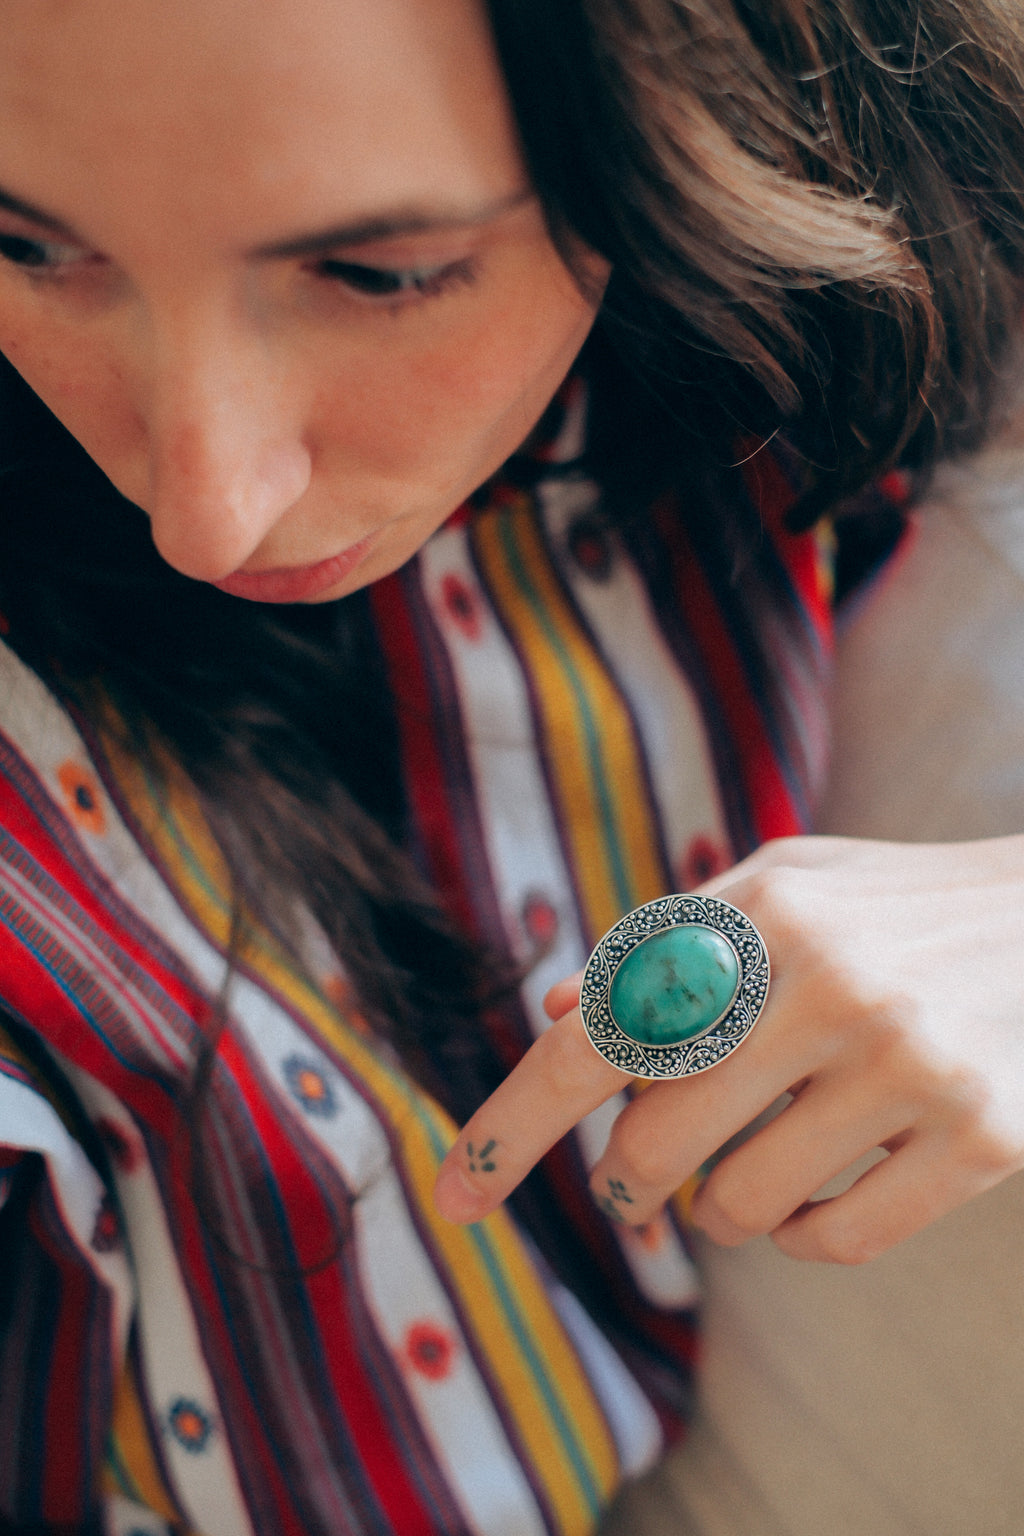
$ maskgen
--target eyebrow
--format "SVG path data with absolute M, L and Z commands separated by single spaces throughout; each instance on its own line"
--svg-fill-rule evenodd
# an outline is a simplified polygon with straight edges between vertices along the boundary
M 55 233 L 77 239 L 75 232 L 70 225 L 32 204 L 19 198 L 0 188 L 0 208 L 12 212 L 44 227 Z
M 347 247 L 354 247 L 416 234 L 476 227 L 487 223 L 527 201 L 534 195 L 531 188 L 521 188 L 474 209 L 433 210 L 410 207 L 327 228 L 308 234 L 260 246 L 251 254 L 260 258 L 291 258 L 315 255 Z
M 416 234 L 476 227 L 487 223 L 527 201 L 534 195 L 531 188 L 521 188 L 474 209 L 431 210 L 426 208 L 409 207 L 326 228 L 307 234 L 258 246 L 250 254 L 259 259 L 281 259 L 312 256 L 348 247 L 354 247 Z M 25 218 L 55 233 L 71 239 L 79 238 L 73 227 L 49 212 L 0 188 L 0 208 Z

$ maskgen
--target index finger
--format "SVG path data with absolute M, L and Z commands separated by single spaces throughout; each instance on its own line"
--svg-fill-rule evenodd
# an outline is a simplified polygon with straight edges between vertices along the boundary
M 451 1221 L 463 1223 L 479 1220 L 500 1204 L 547 1151 L 581 1119 L 633 1081 L 630 1075 L 607 1063 L 591 1045 L 577 1006 L 549 1027 L 463 1129 L 441 1166 L 435 1187 L 435 1203 L 441 1215 Z

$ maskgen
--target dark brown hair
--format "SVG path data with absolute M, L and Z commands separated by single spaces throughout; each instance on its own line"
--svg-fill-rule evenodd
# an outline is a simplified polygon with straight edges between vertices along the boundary
M 736 435 L 787 433 L 807 466 L 803 516 L 812 517 L 899 458 L 921 464 L 974 442 L 984 427 L 1005 346 L 1015 327 L 1024 234 L 1024 58 L 1002 10 L 981 0 L 734 0 L 489 0 L 495 33 L 531 172 L 568 261 L 580 239 L 611 259 L 614 271 L 592 346 L 591 464 L 615 506 L 634 507 L 700 458 L 710 474 L 727 474 Z M 480 1037 L 473 1021 L 491 973 L 410 861 L 393 716 L 361 594 L 324 609 L 264 610 L 178 576 L 155 556 L 145 519 L 118 494 L 7 366 L 0 376 L 0 596 L 20 651 L 87 720 L 113 695 L 134 749 L 156 769 L 167 751 L 191 774 L 232 871 L 239 901 L 282 930 L 297 897 L 314 910 L 353 981 L 365 1014 L 423 1071 L 447 1052 L 470 1064 Z M 464 1108 L 488 1074 L 467 1066 L 461 1080 Z
M 1024 229 L 1024 58 L 1020 37 L 1003 6 L 978 0 L 490 0 L 490 8 L 530 167 L 559 238 L 581 237 L 615 264 L 602 322 L 630 371 L 662 405 L 660 443 L 668 467 L 709 437 L 724 463 L 738 431 L 762 437 L 786 429 L 806 456 L 808 517 L 850 494 L 897 459 L 920 465 L 977 443 L 987 421 L 1000 365 L 1017 324 Z

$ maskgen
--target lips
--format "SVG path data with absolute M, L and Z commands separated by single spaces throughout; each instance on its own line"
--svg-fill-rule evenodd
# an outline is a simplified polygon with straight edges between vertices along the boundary
M 338 554 L 311 565 L 277 568 L 252 572 L 239 571 L 211 585 L 231 595 L 253 601 L 276 603 L 293 603 L 309 601 L 337 586 L 359 565 L 375 541 L 376 534 L 372 533 Z

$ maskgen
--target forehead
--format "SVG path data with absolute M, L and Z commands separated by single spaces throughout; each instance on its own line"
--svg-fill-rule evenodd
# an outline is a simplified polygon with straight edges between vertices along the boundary
M 472 203 L 509 188 L 519 176 L 516 139 L 481 0 L 0 0 L 0 185 L 71 220 L 108 216 L 111 203 L 146 204 L 158 193 L 165 207 L 180 203 L 182 215 L 201 218 L 204 201 L 226 219 L 243 217 L 250 237 L 277 233 L 276 221 L 294 204 L 308 221 L 434 198 Z

